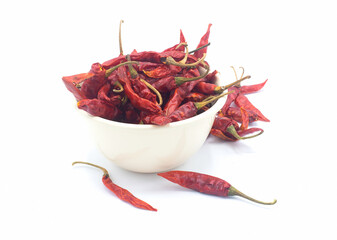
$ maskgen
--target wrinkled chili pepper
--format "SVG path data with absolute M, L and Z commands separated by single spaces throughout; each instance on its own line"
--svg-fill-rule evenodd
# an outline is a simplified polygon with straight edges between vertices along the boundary
M 184 101 L 185 103 L 190 101 L 195 102 L 200 102 L 204 100 L 206 97 L 207 99 L 207 95 L 197 92 L 191 92 L 191 93 L 187 95 L 184 99 Z
M 109 120 L 113 120 L 121 114 L 121 112 L 119 108 L 115 105 L 110 104 L 106 102 L 103 100 L 98 99 L 94 98 L 96 99 L 83 99 L 77 102 L 77 107 L 80 109 L 84 110 L 94 116 L 101 117 Z
M 167 124 L 171 122 L 171 119 L 168 117 L 162 114 L 157 114 L 149 113 L 145 111 L 141 111 L 143 112 L 140 112 L 140 117 L 143 123 L 146 124 L 152 124 L 162 126 Z
M 240 93 L 236 96 L 235 100 L 235 104 L 239 107 L 244 109 L 247 110 L 251 111 L 257 114 L 259 118 L 260 121 L 264 121 L 269 122 L 271 121 L 265 117 L 248 99 L 246 96 L 241 93 Z
M 228 94 L 227 92 L 220 95 L 216 96 L 215 96 L 206 101 L 198 102 L 188 102 L 180 106 L 179 108 L 169 115 L 169 118 L 173 121 L 171 122 L 179 121 L 190 118 L 196 115 L 198 111 L 199 110 L 203 107 L 212 102 Z
M 242 122 L 242 108 L 234 107 L 229 107 L 226 113 L 225 112 L 226 116 L 227 116 L 233 119 L 238 122 Z M 248 115 L 249 123 L 251 123 L 259 120 L 259 116 L 254 112 L 247 110 L 245 110 Z
M 104 168 L 100 166 L 91 163 L 78 161 L 77 162 L 73 162 L 72 165 L 79 164 L 84 164 L 92 166 L 100 169 L 103 171 L 103 175 L 102 180 L 103 184 L 111 191 L 120 199 L 123 201 L 127 202 L 136 207 L 141 209 L 153 211 L 157 211 L 157 210 L 147 203 L 137 198 L 127 190 L 113 183 L 109 175 L 108 171 Z
M 234 196 L 239 196 L 246 199 L 256 203 L 267 205 L 274 205 L 277 201 L 275 200 L 271 202 L 266 202 L 260 201 L 246 195 L 235 188 L 225 180 L 209 175 L 195 172 L 185 171 L 167 171 L 169 172 L 158 173 L 158 175 L 166 179 L 183 187 L 197 191 L 206 194 L 219 196 L 223 197 Z
M 98 90 L 97 99 L 99 99 L 105 101 L 105 102 L 113 105 L 117 105 L 121 103 L 121 101 L 122 97 L 119 95 L 113 95 L 111 92 L 111 85 L 108 81 L 106 84 L 101 87 L 99 91 Z
M 130 101 L 134 107 L 138 109 L 143 111 L 147 111 L 153 113 L 158 113 L 162 112 L 162 110 L 158 104 L 150 101 L 141 97 L 135 93 L 132 87 L 130 79 L 128 77 L 127 72 L 125 66 L 122 66 L 117 69 L 117 73 L 120 81 L 123 85 L 124 87 L 124 91 Z
M 247 139 L 255 137 L 260 135 L 263 133 L 263 129 L 255 128 L 251 130 L 247 129 L 240 129 L 239 124 L 234 120 L 230 118 L 223 116 L 216 115 L 212 128 L 210 133 L 215 136 L 228 141 L 234 141 Z M 249 136 L 245 136 L 245 135 L 258 131 L 260 132 L 255 135 Z
M 141 120 L 139 113 L 137 111 L 130 102 L 128 102 L 123 106 L 124 117 L 123 121 L 127 123 L 139 124 Z

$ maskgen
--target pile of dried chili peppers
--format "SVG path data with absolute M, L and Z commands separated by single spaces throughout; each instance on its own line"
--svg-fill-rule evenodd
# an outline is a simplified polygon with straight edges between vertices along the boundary
M 205 60 L 209 39 L 211 24 L 209 24 L 206 32 L 202 37 L 195 50 L 189 51 L 184 35 L 181 30 L 179 43 L 161 52 L 149 51 L 138 52 L 135 50 L 128 54 L 123 53 L 121 37 L 121 20 L 119 36 L 120 55 L 101 64 L 97 63 L 92 64 L 90 72 L 63 77 L 63 81 L 68 90 L 75 96 L 78 108 L 86 111 L 92 115 L 115 121 L 136 124 L 144 124 L 165 125 L 171 122 L 180 121 L 194 116 L 208 109 L 218 98 L 228 95 L 226 104 L 216 118 L 211 134 L 225 140 L 233 141 L 248 138 L 244 135 L 256 132 L 260 135 L 264 130 L 257 128 L 248 128 L 249 123 L 259 120 L 268 121 L 248 100 L 244 95 L 259 90 L 264 84 L 249 86 L 240 86 L 240 82 L 251 77 L 250 76 L 242 77 L 234 82 L 225 86 L 217 86 L 215 82 L 217 70 L 210 72 L 210 66 Z

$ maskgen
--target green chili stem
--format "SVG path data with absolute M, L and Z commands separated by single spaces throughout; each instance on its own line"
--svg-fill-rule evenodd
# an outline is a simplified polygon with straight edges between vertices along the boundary
M 226 131 L 233 135 L 236 139 L 241 140 L 243 140 L 256 137 L 260 135 L 265 131 L 261 129 L 261 131 L 257 134 L 250 136 L 245 137 L 241 137 L 237 132 L 234 126 L 235 125 L 229 125 L 231 126 L 227 127 Z
M 124 62 L 117 65 L 107 70 L 106 69 L 105 77 L 109 77 L 111 73 L 117 69 L 118 68 L 124 65 L 131 64 L 139 64 L 139 62 L 135 61 L 126 61 L 128 62 Z
M 254 202 L 257 203 L 267 205 L 272 205 L 276 203 L 277 202 L 276 198 L 274 201 L 270 202 L 265 202 L 257 200 L 241 192 L 232 186 L 230 186 L 228 194 L 228 196 L 239 196 Z
M 131 63 L 129 63 L 128 66 L 130 74 L 132 79 L 134 79 L 138 77 L 138 73 L 134 67 L 133 67 Z M 129 54 L 128 53 L 126 57 L 127 61 L 131 61 L 131 58 Z
M 120 20 L 119 31 L 119 41 L 120 55 L 123 55 L 122 41 L 121 34 L 121 26 L 123 22 L 124 24 L 124 21 L 122 20 Z
M 242 82 L 244 80 L 249 79 L 252 77 L 249 75 L 247 76 L 246 76 L 242 78 L 242 77 L 238 80 L 234 81 L 234 82 L 229 84 L 222 87 L 221 88 L 225 90 Z
M 189 52 L 188 53 L 190 54 L 197 51 L 202 49 L 210 45 L 210 43 L 208 43 L 196 49 Z
M 195 107 L 199 110 L 200 109 L 210 103 L 216 101 L 214 100 L 218 100 L 218 99 L 227 95 L 233 92 L 234 91 L 223 93 L 222 94 L 212 97 L 208 99 L 208 97 L 206 101 L 205 100 L 201 102 L 194 102 Z
M 88 165 L 101 169 L 104 173 L 105 176 L 109 176 L 108 171 L 104 168 L 95 164 L 89 163 L 89 162 L 75 161 L 77 162 L 73 162 L 72 165 L 78 164 L 81 163 L 79 164 L 84 164 Z
M 193 81 L 206 77 L 209 72 L 209 66 L 206 64 L 204 64 L 204 66 L 206 69 L 206 71 L 204 73 L 197 77 L 188 78 L 182 77 L 175 77 L 175 82 L 177 86 L 179 86 L 184 83 L 189 81 Z

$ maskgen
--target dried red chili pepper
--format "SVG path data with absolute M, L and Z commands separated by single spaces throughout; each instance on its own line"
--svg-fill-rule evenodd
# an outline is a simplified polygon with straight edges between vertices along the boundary
M 256 130 L 258 129 L 252 130 L 247 129 L 243 130 L 243 129 L 240 130 L 239 124 L 234 120 L 230 118 L 223 116 L 216 115 L 212 128 L 210 133 L 215 136 L 220 138 L 224 140 L 233 141 L 242 140 L 252 138 L 262 134 L 263 130 L 262 129 Z M 257 131 L 261 131 L 258 134 L 251 136 L 244 137 L 246 135 Z
M 85 94 L 81 92 L 80 87 L 83 82 L 88 79 L 94 76 L 94 74 L 89 72 L 89 73 L 76 74 L 76 75 L 62 77 L 62 79 L 67 89 L 73 94 L 77 101 L 81 100 L 86 98 Z
M 105 102 L 113 105 L 117 105 L 121 103 L 121 101 L 122 97 L 119 95 L 112 95 L 111 92 L 111 85 L 108 81 L 105 85 L 102 86 L 98 92 L 97 97 L 97 99 L 105 101 Z
M 188 102 L 182 105 L 169 115 L 169 118 L 173 121 L 171 122 L 179 121 L 190 118 L 196 115 L 198 111 L 199 110 L 205 106 L 226 95 L 230 93 L 227 92 L 220 95 L 216 96 L 213 97 L 208 100 L 200 102 Z
M 162 110 L 158 104 L 150 101 L 147 99 L 142 98 L 137 94 L 134 91 L 132 87 L 131 82 L 128 76 L 125 66 L 122 66 L 117 69 L 117 74 L 121 83 L 122 83 L 124 87 L 124 91 L 131 103 L 134 107 L 142 111 L 145 111 L 153 113 L 160 113 L 163 111 Z
M 210 33 L 210 29 L 212 25 L 213 24 L 209 24 L 208 27 L 207 31 L 203 37 L 201 39 L 197 47 L 198 48 L 207 44 L 208 44 L 209 37 Z M 194 52 L 194 56 L 198 57 L 196 58 L 201 58 L 207 51 L 207 47 L 203 48 L 199 50 Z
M 185 42 L 186 42 L 185 38 L 183 34 L 182 30 L 180 30 L 180 43 L 173 46 L 174 47 L 171 47 L 163 51 L 164 52 L 176 50 L 179 51 L 184 51 L 184 46 L 183 46 L 179 44 Z
M 185 103 L 190 101 L 195 102 L 200 102 L 204 100 L 206 97 L 207 99 L 207 95 L 197 92 L 193 92 L 189 94 L 184 98 L 184 101 Z
M 263 82 L 258 84 L 250 85 L 245 85 L 240 87 L 240 92 L 245 95 L 248 94 L 256 92 L 262 89 L 268 80 L 268 79 Z
M 168 117 L 162 114 L 157 114 L 149 113 L 145 111 L 141 111 L 143 112 L 140 112 L 140 116 L 141 120 L 144 124 L 152 124 L 162 126 L 167 124 L 171 122 L 171 119 Z
M 102 180 L 103 184 L 111 191 L 120 199 L 124 201 L 129 203 L 134 206 L 141 209 L 153 211 L 157 211 L 157 210 L 147 203 L 137 198 L 127 190 L 113 183 L 109 175 L 108 171 L 104 168 L 100 166 L 91 163 L 78 161 L 77 162 L 73 162 L 72 165 L 79 164 L 84 164 L 92 166 L 100 169 L 103 171 L 103 175 Z
M 197 191 L 206 194 L 219 196 L 223 197 L 234 196 L 239 196 L 248 200 L 252 201 L 256 203 L 267 205 L 274 205 L 277 201 L 275 200 L 271 202 L 266 202 L 260 201 L 246 195 L 235 188 L 231 184 L 224 180 L 210 175 L 195 172 L 185 171 L 170 171 L 168 172 L 158 173 L 158 175 L 166 179 L 183 187 Z
M 149 71 L 143 70 L 143 71 L 148 77 L 155 78 L 163 78 L 172 75 L 174 75 L 180 72 L 181 70 L 181 68 L 176 66 L 162 64 L 155 68 L 156 69 L 150 70 Z
M 80 109 L 84 110 L 94 116 L 96 116 L 104 118 L 109 120 L 113 120 L 121 114 L 121 113 L 120 109 L 116 106 L 108 103 L 103 100 L 97 99 L 83 99 L 77 102 L 77 107 Z
M 141 120 L 140 116 L 138 112 L 133 106 L 130 102 L 127 102 L 123 107 L 122 112 L 123 110 L 124 116 L 122 121 L 126 123 L 128 123 L 139 124 Z
M 227 116 L 233 119 L 238 122 L 242 122 L 242 113 L 240 108 L 236 107 L 229 107 L 226 113 L 225 112 L 226 116 Z M 247 110 L 245 110 L 248 115 L 249 123 L 251 123 L 259 120 L 259 116 L 254 112 Z
M 163 110 L 164 112 L 167 116 L 174 112 L 180 105 L 186 97 L 192 90 L 194 87 L 198 82 L 198 81 L 202 81 L 202 77 L 201 79 L 194 81 L 188 81 L 177 87 L 171 95 L 165 106 Z M 191 69 L 185 70 L 185 71 L 183 76 L 188 79 L 191 78 L 200 76 L 200 74 L 197 68 L 193 68 L 195 69 Z
M 235 104 L 240 108 L 244 108 L 243 109 L 251 111 L 257 114 L 259 118 L 260 121 L 264 121 L 269 122 L 271 121 L 265 117 L 248 99 L 246 96 L 241 93 L 240 93 L 236 96 L 235 100 Z

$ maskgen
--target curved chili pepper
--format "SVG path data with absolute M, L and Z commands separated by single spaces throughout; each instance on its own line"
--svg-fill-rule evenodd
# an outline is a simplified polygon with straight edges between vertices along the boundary
M 231 184 L 224 180 L 210 175 L 195 172 L 185 171 L 168 171 L 156 174 L 166 179 L 183 187 L 197 191 L 206 194 L 219 196 L 223 197 L 234 196 L 239 196 L 256 203 L 267 205 L 271 205 L 276 204 L 277 200 L 270 202 L 266 202 L 260 201 L 246 195 L 235 188 Z
M 127 190 L 113 183 L 109 175 L 108 171 L 104 168 L 94 164 L 86 162 L 77 161 L 72 163 L 72 165 L 79 164 L 84 164 L 92 166 L 100 169 L 103 171 L 103 175 L 102 180 L 103 184 L 111 191 L 120 199 L 123 201 L 127 202 L 136 207 L 141 209 L 153 211 L 157 211 L 157 210 L 147 203 L 137 198 Z
M 84 110 L 94 116 L 96 116 L 104 118 L 110 120 L 112 120 L 119 116 L 121 113 L 120 109 L 116 106 L 111 104 L 109 104 L 102 100 L 96 99 L 82 99 L 77 103 L 77 107 L 80 109 Z
M 169 65 L 162 64 L 160 65 L 154 69 L 149 71 L 143 70 L 143 71 L 148 77 L 155 78 L 163 78 L 172 75 L 174 75 L 180 72 L 181 70 L 181 68 L 173 68 Z

